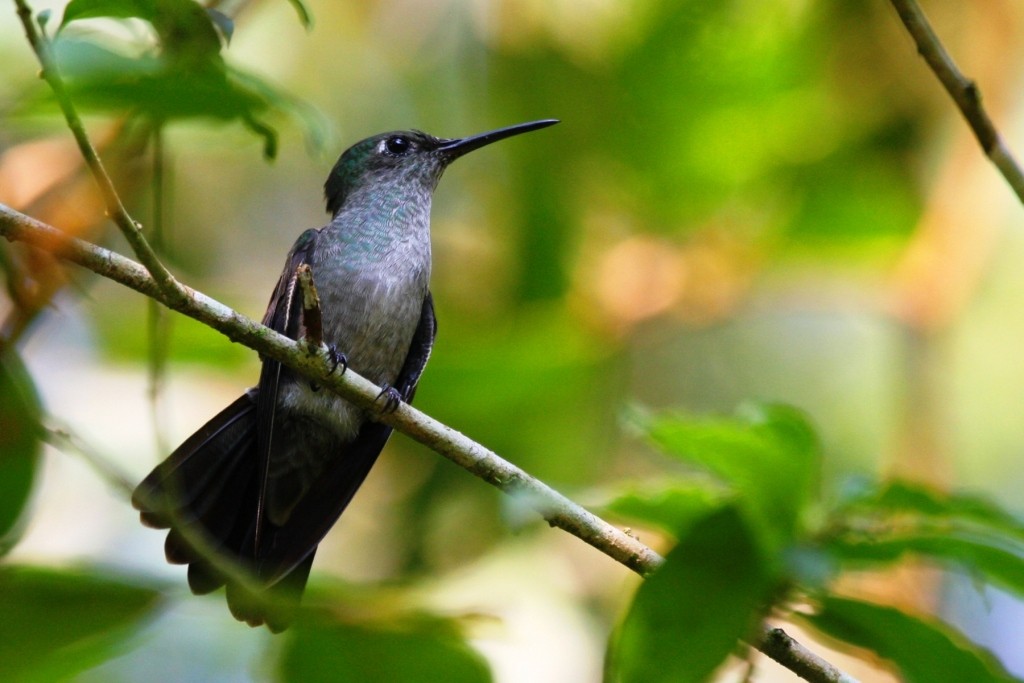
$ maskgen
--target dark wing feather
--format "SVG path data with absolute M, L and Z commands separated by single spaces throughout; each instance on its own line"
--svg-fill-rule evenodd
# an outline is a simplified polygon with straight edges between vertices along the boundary
M 310 555 L 340 516 L 364 480 L 393 430 L 386 425 L 375 422 L 366 422 L 352 442 L 345 447 L 345 452 L 338 457 L 331 458 L 326 470 L 321 474 L 295 507 L 286 523 L 280 527 L 267 526 L 259 569 L 260 580 L 270 583 L 281 580 Z M 407 402 L 411 402 L 418 382 L 430 354 L 436 333 L 436 323 L 431 295 L 428 293 L 421 308 L 421 317 L 402 368 L 394 384 Z
M 263 320 L 263 324 L 293 339 L 298 339 L 300 335 L 302 300 L 297 294 L 297 269 L 304 264 L 309 264 L 320 233 L 318 229 L 309 229 L 300 236 L 289 255 L 287 264 L 276 286 Z M 276 417 L 278 390 L 283 370 L 280 362 L 264 358 L 259 383 L 257 414 L 257 470 L 259 478 L 259 491 L 255 523 L 254 554 L 259 552 L 264 525 L 263 520 L 267 490 L 268 474 Z

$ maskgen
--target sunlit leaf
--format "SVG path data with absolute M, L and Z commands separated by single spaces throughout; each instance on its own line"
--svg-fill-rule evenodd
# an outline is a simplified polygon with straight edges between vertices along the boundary
M 372 623 L 346 623 L 332 618 L 328 615 L 310 613 L 291 630 L 280 661 L 280 680 L 307 683 L 333 683 L 373 681 L 401 681 L 405 683 L 444 681 L 454 683 L 488 683 L 491 679 L 489 668 L 482 656 L 471 648 L 449 622 L 431 618 L 405 619 L 394 622 Z
M 61 30 L 70 23 L 77 20 L 102 17 L 113 18 L 139 18 L 148 20 L 152 18 L 156 8 L 155 0 L 71 0 L 65 8 L 60 26 Z
M 0 569 L 0 679 L 6 682 L 57 681 L 104 661 L 113 653 L 124 647 L 139 621 L 151 613 L 160 596 L 159 591 L 110 576 L 84 572 L 8 566 Z
M 60 29 L 77 20 L 100 17 L 115 18 L 138 18 L 150 23 L 158 37 L 165 55 L 194 64 L 200 61 L 218 59 L 221 46 L 217 33 L 215 17 L 193 0 L 73 0 L 65 10 Z
M 832 637 L 858 647 L 870 650 L 897 666 L 906 683 L 933 683 L 937 681 L 968 681 L 972 683 L 1003 682 L 1017 680 L 1008 674 L 990 653 L 970 643 L 951 628 L 938 622 L 915 618 L 896 609 L 860 601 L 829 596 L 823 599 L 820 610 L 815 615 L 802 617 L 816 629 Z
M 737 640 L 747 636 L 763 608 L 772 586 L 764 560 L 743 516 L 731 505 L 709 515 L 692 526 L 666 558 L 666 563 L 640 586 L 629 612 L 611 644 L 610 659 L 611 681 L 624 683 L 679 683 L 704 681 L 722 662 L 736 646 Z
M 818 441 L 804 415 L 796 409 L 780 405 L 757 404 L 743 407 L 735 418 L 698 418 L 667 415 L 650 419 L 644 427 L 653 441 L 668 454 L 708 470 L 730 486 L 738 494 L 738 503 L 746 512 L 763 539 L 776 548 L 786 545 L 797 531 L 801 519 L 814 498 L 819 473 L 820 457 Z
M 39 462 L 41 406 L 33 384 L 20 359 L 12 349 L 0 354 L 0 556 L 4 555 L 15 545 L 21 534 L 25 510 L 32 491 Z

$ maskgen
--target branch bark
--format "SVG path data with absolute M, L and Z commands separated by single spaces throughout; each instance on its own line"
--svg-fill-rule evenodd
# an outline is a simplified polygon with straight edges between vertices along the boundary
M 202 293 L 183 286 L 185 298 L 171 302 L 160 299 L 161 289 L 152 276 L 139 264 L 116 253 L 80 239 L 69 237 L 55 228 L 0 204 L 0 236 L 45 250 L 154 299 L 221 332 L 230 339 L 278 361 L 372 413 L 376 418 L 447 458 L 506 493 L 520 497 L 552 526 L 569 532 L 621 564 L 644 576 L 654 571 L 665 562 L 658 553 L 473 440 L 403 402 L 394 413 L 381 414 L 376 401 L 381 389 L 349 368 L 344 374 L 332 373 L 334 365 L 328 349 L 323 345 L 312 355 L 308 344 L 290 339 L 246 317 Z M 782 648 L 778 643 L 782 637 L 775 630 L 766 630 L 755 647 L 812 683 L 852 683 L 853 678 L 835 678 L 836 668 L 786 636 Z
M 1024 174 L 982 105 L 981 94 L 977 84 L 963 75 L 933 30 L 916 0 L 891 0 L 892 5 L 915 43 L 918 51 L 935 74 L 966 120 L 985 154 L 997 168 L 1011 187 L 1020 201 L 1024 204 Z

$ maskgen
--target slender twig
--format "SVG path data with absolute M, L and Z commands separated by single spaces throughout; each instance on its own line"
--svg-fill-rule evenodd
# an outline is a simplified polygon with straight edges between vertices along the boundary
M 1024 203 L 1024 174 L 986 112 L 982 104 L 980 91 L 976 83 L 963 75 L 933 30 L 916 0 L 890 0 L 892 4 L 915 43 L 918 51 L 938 78 L 955 103 L 968 123 L 984 152 L 1004 177 L 1022 203 Z
M 18 14 L 27 38 L 41 66 L 40 77 L 44 79 L 53 91 L 61 110 L 82 154 L 96 181 L 105 203 L 107 214 L 121 230 L 133 251 L 152 276 L 158 287 L 158 299 L 167 303 L 179 302 L 187 296 L 185 289 L 166 268 L 142 233 L 141 225 L 130 216 L 123 204 L 99 156 L 89 138 L 61 77 L 49 40 L 37 28 L 32 15 L 32 11 L 25 0 L 14 0 Z
M 843 672 L 802 645 L 780 628 L 775 628 L 766 624 L 761 627 L 760 640 L 757 647 L 761 652 L 806 680 L 816 683 L 858 683 L 857 679 Z
M 255 322 L 202 293 L 186 288 L 189 296 L 169 307 L 202 322 L 263 355 L 278 361 L 363 408 L 378 419 L 442 455 L 505 492 L 519 497 L 544 517 L 551 525 L 569 532 L 618 562 L 642 575 L 655 571 L 664 561 L 660 555 L 636 539 L 574 503 L 561 494 L 481 445 L 405 403 L 392 413 L 380 414 L 376 401 L 381 389 L 351 370 L 341 374 L 333 372 L 334 364 L 326 347 L 321 346 L 318 353 L 310 354 L 307 342 L 297 342 Z M 138 264 L 114 252 L 67 235 L 52 227 L 0 204 L 0 236 L 44 249 L 150 297 L 158 297 L 159 289 L 153 278 Z M 766 631 L 755 647 L 812 683 L 849 683 L 854 679 L 833 677 L 836 668 L 788 638 L 786 647 L 769 647 L 768 639 L 780 639 L 778 633 Z
M 168 451 L 165 436 L 165 416 L 163 394 L 171 332 L 171 318 L 166 308 L 150 298 L 147 315 L 149 382 L 149 398 L 155 445 L 159 454 Z M 152 203 L 151 244 L 158 257 L 164 256 L 165 232 L 165 179 L 164 126 L 157 121 L 150 132 L 152 143 Z

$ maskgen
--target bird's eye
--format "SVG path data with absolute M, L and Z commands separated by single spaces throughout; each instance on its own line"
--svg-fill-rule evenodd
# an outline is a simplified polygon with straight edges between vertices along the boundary
M 385 149 L 387 153 L 394 155 L 402 155 L 409 151 L 411 145 L 408 139 L 402 136 L 392 136 L 385 141 Z

